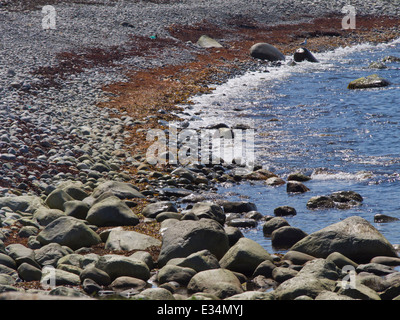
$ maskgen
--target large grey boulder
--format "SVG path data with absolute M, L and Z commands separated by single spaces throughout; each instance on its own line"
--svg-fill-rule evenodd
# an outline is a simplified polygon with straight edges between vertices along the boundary
M 153 246 L 161 246 L 161 241 L 155 238 L 138 232 L 125 230 L 115 229 L 110 232 L 105 245 L 105 249 L 112 250 L 124 250 L 128 251 L 137 250 L 145 250 Z
M 238 294 L 243 293 L 243 289 L 239 280 L 234 273 L 226 269 L 219 268 L 221 269 L 215 269 L 203 271 L 198 273 L 192 277 L 187 287 L 189 293 L 193 293 L 200 292 L 208 293 L 216 296 L 221 299 L 223 299 Z
M 41 207 L 45 205 L 44 201 L 39 197 L 35 196 L 11 196 L 9 197 L 0 197 L 0 209 L 4 207 L 8 207 L 15 212 L 19 211 L 27 213 L 34 213 L 34 211 Z
M 285 56 L 275 47 L 267 43 L 258 43 L 253 45 L 250 49 L 250 55 L 255 58 L 264 60 L 273 61 L 285 60 Z
M 386 238 L 366 220 L 357 216 L 353 216 L 344 220 L 326 227 L 309 235 L 298 242 L 290 250 L 303 252 L 312 256 L 321 258 L 325 258 L 333 252 L 338 252 L 350 259 L 358 263 L 363 263 L 368 262 L 373 258 L 377 256 L 386 256 L 397 257 L 396 251 Z
M 89 247 L 97 244 L 101 242 L 100 237 L 88 226 L 80 220 L 69 216 L 65 216 L 57 219 L 50 223 L 38 234 L 37 239 L 42 245 L 46 245 L 53 242 L 70 248 L 76 250 L 82 247 Z
M 166 266 L 162 267 L 159 271 L 157 275 L 157 279 L 160 284 L 166 283 L 172 281 L 174 281 L 182 285 L 187 285 L 192 277 L 196 274 L 196 271 L 190 268 L 177 266 L 173 265 L 169 265 L 167 264 Z
M 105 193 L 110 193 L 117 197 L 121 199 L 144 198 L 144 195 L 138 191 L 132 184 L 116 181 L 106 181 L 95 188 L 91 196 L 95 198 L 101 197 L 100 196 Z
M 95 204 L 90 208 L 87 214 L 86 220 L 90 223 L 100 227 L 109 226 L 122 226 L 124 225 L 133 226 L 139 223 L 139 219 L 127 205 L 121 200 L 115 196 L 110 196 Z
M 62 210 L 56 209 L 52 209 L 44 207 L 41 207 L 34 211 L 33 218 L 40 226 L 45 226 L 49 224 L 51 222 L 59 218 L 59 217 L 66 216 L 66 215 Z
M 223 227 L 217 222 L 211 219 L 200 219 L 199 221 L 187 220 L 177 221 L 170 225 L 164 230 L 161 251 L 157 262 L 162 266 L 166 264 L 170 259 L 177 258 L 183 258 L 188 256 L 193 253 L 207 249 L 219 259 L 229 250 L 228 238 Z
M 35 260 L 42 266 L 48 265 L 57 266 L 57 263 L 59 259 L 69 254 L 68 250 L 57 243 L 50 243 L 36 250 L 34 250 L 35 256 Z
M 227 251 L 220 261 L 221 268 L 223 268 L 242 273 L 246 275 L 251 275 L 261 262 L 268 260 L 272 260 L 270 254 L 259 244 L 253 240 L 246 238 L 240 238 L 238 242 Z

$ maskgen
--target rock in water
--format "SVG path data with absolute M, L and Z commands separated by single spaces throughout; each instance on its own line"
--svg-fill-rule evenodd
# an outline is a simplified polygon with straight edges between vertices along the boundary
M 295 52 L 293 57 L 295 62 L 309 61 L 314 63 L 319 62 L 307 48 L 298 48 Z
M 271 61 L 276 61 L 285 60 L 285 56 L 275 47 L 269 44 L 265 43 L 257 43 L 250 48 L 250 55 L 254 58 Z
M 291 250 L 302 252 L 318 258 L 325 258 L 330 254 L 334 252 L 338 252 L 350 259 L 358 263 L 363 263 L 368 262 L 373 258 L 377 256 L 383 256 L 398 257 L 394 248 L 385 237 L 366 220 L 357 216 L 352 216 L 342 221 L 328 226 L 305 237 L 294 245 Z
M 384 87 L 390 85 L 389 81 L 381 77 L 376 74 L 375 74 L 368 76 L 359 78 L 349 83 L 348 88 L 349 89 L 358 89 L 375 88 Z

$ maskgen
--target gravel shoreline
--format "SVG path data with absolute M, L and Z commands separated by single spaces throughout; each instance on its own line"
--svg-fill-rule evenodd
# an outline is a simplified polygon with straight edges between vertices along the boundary
M 216 50 L 207 51 L 184 38 L 190 34 L 178 29 L 189 25 L 193 37 L 208 27 L 218 26 L 222 33 L 234 23 L 246 32 L 259 31 L 255 26 L 262 25 L 264 31 L 279 24 L 309 23 L 311 18 L 319 18 L 328 14 L 340 15 L 346 1 L 336 1 L 321 5 L 315 1 L 273 1 L 267 6 L 264 1 L 253 1 L 244 5 L 242 1 L 188 1 L 183 4 L 178 1 L 166 1 L 162 4 L 146 1 L 79 1 L 66 4 L 56 0 L 42 3 L 6 1 L 0 6 L 1 61 L 0 66 L 0 165 L 0 220 L 2 228 L 0 234 L 0 290 L 4 299 L 33 299 L 32 292 L 38 298 L 87 299 L 94 293 L 103 293 L 96 298 L 183 299 L 195 295 L 196 299 L 221 299 L 242 294 L 244 282 L 251 294 L 238 296 L 237 299 L 297 299 L 296 288 L 283 289 L 277 296 L 260 292 L 291 279 L 311 257 L 307 256 L 284 258 L 263 252 L 255 243 L 237 242 L 241 227 L 265 222 L 251 203 L 225 203 L 212 192 L 217 182 L 241 180 L 222 166 L 191 168 L 154 168 L 145 163 L 143 136 L 147 128 L 156 128 L 169 119 L 176 103 L 187 102 L 191 95 L 209 90 L 208 85 L 222 81 L 251 69 L 265 68 L 265 64 L 251 59 L 241 49 L 233 54 Z M 161 114 L 157 102 L 151 111 L 143 109 L 133 112 L 124 100 L 133 87 L 143 92 L 136 82 L 139 75 L 154 77 L 167 70 L 173 74 L 184 65 L 199 62 L 198 68 L 215 63 L 217 57 L 225 54 L 229 62 L 218 65 L 217 72 L 197 75 L 194 90 L 166 101 Z M 197 256 L 177 261 L 168 267 L 154 263 L 173 259 L 160 241 L 193 231 L 192 221 L 200 218 L 215 220 L 217 224 L 202 222 L 211 240 L 227 241 L 225 253 L 219 252 L 210 243 L 208 252 L 199 251 Z M 373 36 L 382 33 L 387 37 L 375 38 L 378 43 L 398 36 L 395 23 L 400 10 L 393 1 L 380 1 L 371 5 L 356 0 L 357 15 L 384 16 L 393 25 L 372 32 Z M 344 292 L 318 280 L 317 289 L 311 287 L 309 296 L 315 298 L 323 291 L 331 291 L 337 294 L 328 297 L 379 298 L 366 289 L 360 293 Z M 79 229 L 85 241 L 77 245 L 69 240 L 55 241 L 57 236 L 46 234 L 46 227 L 52 223 L 67 231 Z M 235 267 L 236 259 L 225 256 L 228 250 L 240 252 L 254 250 L 255 256 L 247 258 L 255 265 L 243 270 Z M 42 5 L 54 5 L 57 14 L 55 30 L 42 30 Z M 336 281 L 344 276 L 332 263 L 339 257 L 317 260 L 309 273 L 325 270 L 336 273 Z M 47 278 L 46 264 L 57 268 L 57 288 L 43 290 L 39 281 Z M 216 269 L 205 278 L 227 279 L 229 291 L 202 284 L 200 273 Z M 341 44 L 321 36 L 310 40 L 312 48 L 321 50 Z M 395 297 L 396 280 L 386 279 L 383 297 Z M 262 179 L 277 178 L 272 173 L 258 170 L 246 179 Z M 112 240 L 125 238 L 141 246 L 117 246 Z M 231 33 L 221 40 L 226 45 L 240 40 L 239 34 Z M 106 220 L 102 212 L 117 207 L 115 221 Z M 138 233 L 152 237 L 143 241 L 129 239 Z M 354 264 L 361 273 L 369 260 Z M 292 44 L 283 42 L 281 50 L 292 50 Z M 220 269 L 229 269 L 236 273 L 236 279 Z M 182 225 L 173 227 L 171 220 L 182 220 Z M 206 266 L 193 265 L 191 260 L 202 261 Z M 389 271 L 383 271 L 375 265 L 372 274 Z M 182 77 L 182 86 L 189 85 L 188 80 Z M 182 255 L 191 256 L 193 247 Z M 213 205 L 205 204 L 205 200 L 213 200 Z M 389 259 L 381 263 L 398 263 Z M 152 281 L 153 287 L 145 291 Z M 144 105 L 149 102 L 144 95 Z

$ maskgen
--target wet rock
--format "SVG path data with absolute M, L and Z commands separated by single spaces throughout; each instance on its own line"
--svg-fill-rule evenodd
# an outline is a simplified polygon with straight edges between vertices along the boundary
M 189 283 L 187 287 L 189 293 L 193 293 L 202 292 L 211 294 L 216 296 L 221 299 L 223 299 L 243 292 L 240 282 L 233 272 L 225 269 L 213 269 L 200 272 L 193 276 Z
M 398 218 L 382 214 L 375 214 L 374 217 L 374 222 L 377 223 L 385 223 L 397 221 L 400 219 Z
M 90 228 L 80 220 L 75 218 L 65 216 L 67 217 L 61 217 L 55 220 L 50 223 L 38 234 L 37 239 L 43 246 L 50 243 L 57 243 L 61 245 L 69 247 L 74 250 L 84 247 L 89 247 L 97 244 L 101 242 L 100 237 Z
M 371 69 L 387 69 L 387 67 L 383 62 L 379 62 L 379 61 L 377 62 L 373 62 L 368 65 L 368 68 Z
M 288 260 L 292 262 L 293 264 L 298 265 L 302 265 L 316 258 L 310 255 L 305 254 L 305 253 L 294 251 L 290 251 L 286 252 L 282 259 L 283 260 Z
M 286 187 L 287 185 L 287 192 L 290 193 L 303 193 L 311 190 L 302 183 L 298 181 L 288 181 Z
M 389 81 L 375 74 L 365 77 L 363 77 L 355 80 L 349 83 L 348 88 L 349 89 L 358 89 L 375 88 L 384 87 L 390 85 Z
M 287 249 L 291 247 L 296 243 L 308 235 L 303 231 L 301 229 L 289 226 L 284 226 L 280 228 L 277 228 L 279 229 L 273 231 L 271 235 L 271 242 L 273 247 L 276 248 Z
M 273 217 L 273 218 L 265 222 L 263 226 L 263 232 L 264 236 L 271 236 L 272 232 L 282 227 L 286 226 L 290 226 L 286 219 L 285 219 L 281 217 Z
M 175 258 L 186 257 L 193 253 L 207 249 L 219 259 L 224 255 L 229 248 L 228 242 L 228 238 L 222 226 L 217 222 L 211 219 L 200 219 L 199 221 L 185 220 L 177 221 L 171 225 L 164 231 L 161 250 L 158 261 L 159 265 L 163 266 L 171 259 Z
M 285 56 L 275 47 L 267 43 L 258 43 L 253 45 L 250 49 L 250 54 L 253 58 L 262 59 L 260 60 L 276 61 L 285 60 Z
M 256 205 L 254 203 L 245 201 L 219 201 L 218 204 L 220 204 L 223 208 L 225 213 L 246 213 L 252 211 L 256 211 L 257 209 Z
M 386 256 L 397 257 L 397 253 L 393 247 L 384 236 L 367 221 L 359 216 L 352 216 L 344 220 L 326 227 L 309 235 L 298 242 L 290 250 L 299 251 L 317 257 L 325 257 L 334 252 L 338 252 L 358 263 L 369 262 L 374 256 Z
M 307 61 L 315 63 L 319 61 L 314 57 L 314 56 L 308 49 L 303 47 L 304 48 L 298 48 L 295 52 L 293 58 L 295 62 L 300 62 Z
M 294 181 L 305 182 L 311 180 L 311 177 L 308 176 L 301 173 L 293 173 L 289 175 L 287 179 L 289 181 Z
M 334 208 L 335 205 L 333 200 L 330 197 L 326 196 L 316 196 L 309 199 L 306 206 L 310 209 L 321 209 Z
M 238 228 L 255 228 L 257 225 L 257 221 L 253 219 L 243 218 L 240 218 L 236 219 L 228 220 L 227 225 L 230 226 Z
M 219 262 L 222 268 L 229 269 L 229 270 L 242 273 L 246 275 L 251 275 L 261 262 L 268 260 L 272 260 L 270 255 L 261 245 L 254 241 L 250 239 L 246 238 L 240 238 L 237 243 L 228 250 Z
M 355 268 L 359 267 L 358 266 L 358 264 L 345 256 L 342 254 L 338 252 L 332 252 L 326 259 L 327 261 L 335 263 L 336 266 L 341 269 L 346 266 L 351 266 Z
M 274 209 L 274 215 L 277 216 L 292 216 L 297 214 L 295 208 L 288 206 L 281 206 Z

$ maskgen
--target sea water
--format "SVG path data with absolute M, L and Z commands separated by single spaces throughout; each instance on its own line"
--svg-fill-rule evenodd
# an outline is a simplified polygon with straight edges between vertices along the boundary
M 378 45 L 365 44 L 342 48 L 315 55 L 319 63 L 304 62 L 289 66 L 290 55 L 281 66 L 267 68 L 268 72 L 262 71 L 249 73 L 216 87 L 211 94 L 195 97 L 191 109 L 186 109 L 191 127 L 202 127 L 217 123 L 225 123 L 229 125 L 245 124 L 254 129 L 255 157 L 258 163 L 285 179 L 289 173 L 301 171 L 313 178 L 305 184 L 311 191 L 301 194 L 288 194 L 285 185 L 272 187 L 261 181 L 243 182 L 237 185 L 225 184 L 219 186 L 219 192 L 228 200 L 254 202 L 263 215 L 273 215 L 274 208 L 285 205 L 294 207 L 298 214 L 285 217 L 291 226 L 300 228 L 308 234 L 353 215 L 361 216 L 370 222 L 393 244 L 400 244 L 400 221 L 385 223 L 374 223 L 374 214 L 386 214 L 400 219 L 400 62 L 386 63 L 387 69 L 368 69 L 370 62 L 380 61 L 387 56 L 400 56 L 400 40 Z M 360 193 L 364 200 L 361 206 L 345 209 L 308 210 L 305 203 L 313 196 L 325 195 L 342 190 L 351 190 Z M 375 73 L 390 81 L 390 87 L 360 90 L 348 90 L 347 86 L 352 80 Z M 270 238 L 263 236 L 261 221 L 257 228 L 241 230 L 245 236 L 258 242 L 270 252 L 285 252 L 272 248 Z

